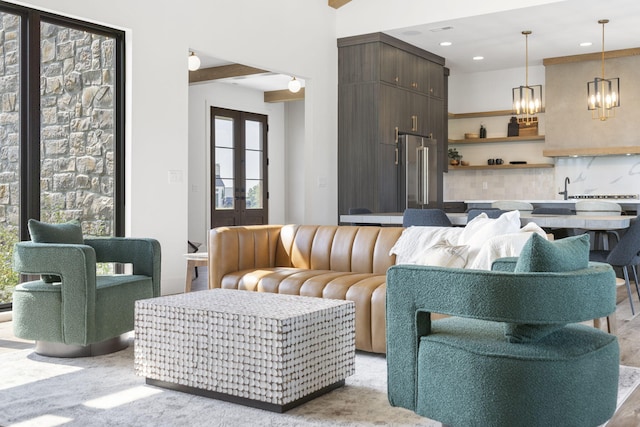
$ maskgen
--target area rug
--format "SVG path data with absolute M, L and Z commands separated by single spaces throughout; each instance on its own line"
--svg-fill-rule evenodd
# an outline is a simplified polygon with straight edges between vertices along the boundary
M 262 426 L 436 426 L 440 424 L 401 408 L 394 408 L 389 405 L 386 393 L 386 362 L 383 356 L 358 352 L 356 359 L 356 374 L 347 378 L 345 386 L 282 414 L 278 414 L 203 397 L 167 390 L 146 385 L 144 378 L 135 375 L 133 367 L 133 346 L 125 350 L 109 355 L 90 358 L 66 359 L 42 357 L 27 349 L 0 355 L 0 426 L 35 426 L 42 427 L 65 426 Z M 619 406 L 640 383 L 640 368 L 621 367 Z

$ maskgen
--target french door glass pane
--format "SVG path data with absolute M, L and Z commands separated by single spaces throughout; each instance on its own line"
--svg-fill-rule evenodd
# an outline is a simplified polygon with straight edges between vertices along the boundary
M 245 176 L 246 180 L 245 185 L 247 190 L 246 201 L 246 209 L 263 209 L 262 190 L 263 168 L 263 124 L 257 121 L 247 120 L 245 123 L 245 161 L 246 159 Z
M 109 236 L 115 234 L 115 140 L 114 136 L 115 122 L 115 39 L 105 36 L 50 23 L 42 22 L 41 27 L 41 80 L 40 97 L 41 113 L 41 220 L 48 222 L 61 222 L 73 219 L 81 219 L 84 236 Z
M 232 210 L 235 208 L 234 191 L 235 180 L 234 159 L 234 120 L 228 117 L 216 116 L 214 125 L 215 133 L 215 151 L 214 155 L 215 161 L 215 209 L 226 210 Z
M 0 45 L 2 52 L 0 63 L 0 98 L 1 102 L 0 127 L 0 305 L 11 303 L 13 290 L 20 278 L 12 269 L 13 245 L 19 240 L 20 204 L 20 54 L 19 48 L 21 36 L 20 32 L 21 18 L 16 15 L 0 12 L 0 31 L 3 36 L 0 40 Z
M 263 209 L 262 190 L 262 180 L 246 180 L 247 195 L 246 198 L 246 209 Z
M 262 122 L 247 120 L 245 123 L 245 134 L 246 142 L 245 142 L 247 150 L 263 150 L 263 141 Z

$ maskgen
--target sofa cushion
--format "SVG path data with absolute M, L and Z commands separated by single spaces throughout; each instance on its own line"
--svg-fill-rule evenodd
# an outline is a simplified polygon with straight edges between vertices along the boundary
M 588 267 L 589 257 L 589 235 L 583 235 L 566 238 L 555 241 L 549 241 L 534 233 L 523 247 L 513 272 L 562 272 L 578 270 Z M 564 327 L 564 324 L 523 324 L 505 323 L 505 336 L 509 342 L 522 343 L 535 342 Z
M 29 219 L 28 224 L 29 233 L 33 242 L 38 243 L 51 243 L 74 244 L 83 244 L 84 242 L 81 225 L 79 220 L 73 220 L 65 223 L 53 224 L 46 223 L 33 219 Z M 41 276 L 43 281 L 47 283 L 60 282 L 61 280 L 60 276 L 43 274 Z

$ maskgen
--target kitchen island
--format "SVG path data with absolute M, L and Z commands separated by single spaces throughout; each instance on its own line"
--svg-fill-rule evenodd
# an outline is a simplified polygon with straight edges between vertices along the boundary
M 558 208 L 566 208 L 575 210 L 575 202 L 583 200 L 591 200 L 608 201 L 617 203 L 621 206 L 624 213 L 636 215 L 640 206 L 640 200 L 635 196 L 612 196 L 610 197 L 576 196 L 565 200 L 561 199 L 537 200 L 520 200 L 531 203 L 535 208 L 541 207 Z M 492 203 L 498 200 L 466 200 L 458 203 L 464 203 L 467 209 L 486 209 L 491 208 Z M 447 203 L 454 203 L 448 201 Z
M 523 226 L 531 222 L 535 223 L 541 227 L 564 228 L 576 228 L 595 231 L 610 230 L 615 230 L 628 228 L 631 222 L 636 216 L 627 215 L 605 216 L 575 215 L 521 214 L 520 219 Z M 390 226 L 402 226 L 403 215 L 400 211 L 390 213 L 379 213 L 348 215 L 340 215 L 340 223 L 379 224 Z M 467 219 L 467 213 L 446 213 L 453 225 L 458 226 L 462 226 L 466 225 Z

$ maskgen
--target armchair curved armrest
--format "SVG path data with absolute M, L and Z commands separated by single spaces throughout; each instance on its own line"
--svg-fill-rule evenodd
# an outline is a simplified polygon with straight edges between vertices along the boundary
M 142 275 L 152 277 L 154 292 L 154 296 L 160 296 L 161 248 L 158 240 L 147 238 L 117 237 L 106 237 L 104 238 L 93 238 L 85 239 L 85 244 L 90 246 L 95 250 L 97 262 L 131 263 L 133 266 L 133 274 Z
M 415 390 L 417 374 L 416 359 L 420 338 L 431 333 L 431 313 L 439 313 L 501 322 L 539 324 L 562 324 L 584 321 L 609 315 L 615 310 L 615 275 L 610 265 L 601 263 L 591 263 L 587 269 L 560 273 L 541 272 L 531 273 L 516 273 L 505 271 L 490 271 L 411 265 L 395 265 L 387 271 L 386 300 L 387 349 L 388 375 L 395 377 L 394 381 L 406 384 L 407 389 Z M 408 399 L 406 395 L 389 397 L 394 405 L 412 408 L 415 402 L 396 402 L 397 399 Z M 505 260 L 503 267 L 508 270 L 509 260 Z
M 61 276 L 65 281 L 85 280 L 86 277 L 93 275 L 95 282 L 96 253 L 89 245 L 77 244 L 35 243 L 29 241 L 17 242 L 14 247 L 13 266 L 14 270 L 23 274 L 52 274 Z
M 59 286 L 62 300 L 62 313 L 63 319 L 70 319 L 77 324 L 92 326 L 93 320 L 89 313 L 95 313 L 96 297 L 96 258 L 94 249 L 87 245 L 72 244 L 35 243 L 26 241 L 17 243 L 14 247 L 14 270 L 24 274 L 52 274 L 59 275 L 62 279 L 62 284 L 49 286 Z M 88 327 L 81 327 L 73 328 L 65 327 L 65 339 L 71 343 L 86 343 Z M 78 313 L 82 313 L 82 318 L 78 318 Z

